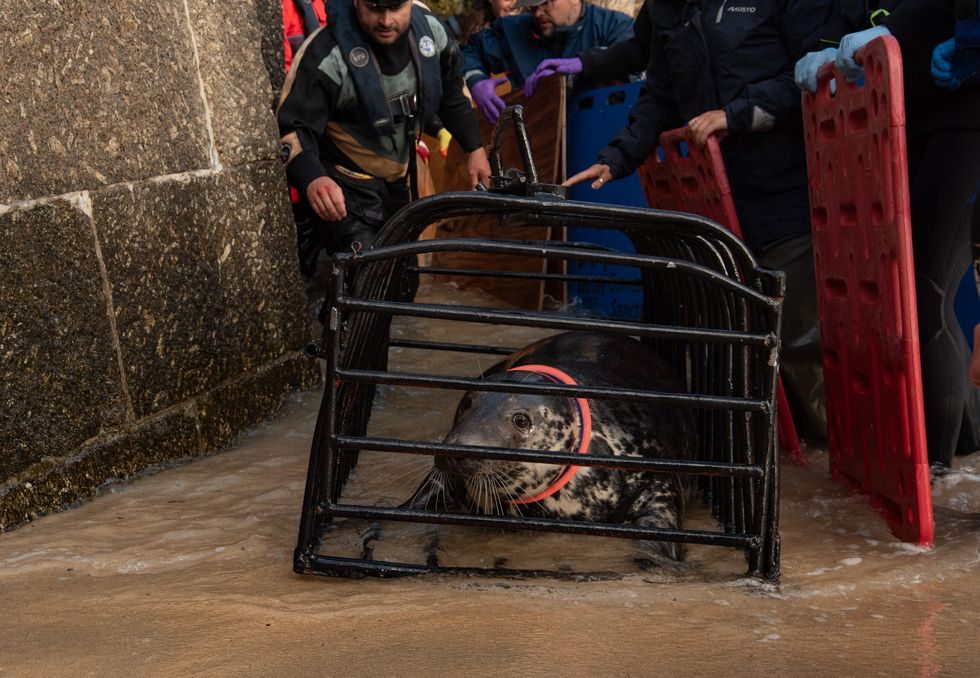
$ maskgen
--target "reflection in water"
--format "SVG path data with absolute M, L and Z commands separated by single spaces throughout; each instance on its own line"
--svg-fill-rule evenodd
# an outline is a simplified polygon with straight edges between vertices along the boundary
M 939 675 L 942 664 L 938 649 L 936 636 L 937 632 L 941 632 L 939 628 L 943 611 L 948 607 L 948 603 L 933 600 L 926 603 L 923 619 L 918 623 L 916 633 L 916 644 L 919 657 L 918 672 L 919 678 L 934 678 Z

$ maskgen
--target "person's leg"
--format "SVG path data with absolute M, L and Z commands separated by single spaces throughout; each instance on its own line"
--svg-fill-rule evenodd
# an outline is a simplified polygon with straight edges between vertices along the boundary
M 973 338 L 973 348 L 971 364 L 969 370 L 969 378 L 972 386 L 980 388 L 980 324 L 977 324 L 974 329 Z
M 972 222 L 972 250 L 973 270 L 978 296 L 980 296 L 980 201 L 975 195 Z M 980 323 L 974 327 L 973 336 L 973 345 L 972 358 L 969 370 L 969 378 L 972 385 L 980 388 Z
M 378 178 L 360 178 L 346 174 L 334 168 L 328 168 L 328 172 L 343 190 L 346 205 L 347 217 L 331 224 L 331 228 L 337 247 L 334 251 L 367 250 L 373 245 L 375 235 L 390 215 L 391 211 L 387 203 L 389 199 L 389 184 Z
M 292 208 L 297 236 L 297 250 L 301 273 L 306 280 L 311 280 L 316 274 L 317 260 L 321 251 L 328 244 L 324 237 L 326 233 L 324 224 L 314 212 L 306 201 L 302 199 L 292 204 Z
M 788 277 L 783 307 L 782 328 L 782 346 L 780 354 L 780 374 L 791 405 L 795 425 L 801 437 L 826 439 L 827 431 L 817 298 L 811 235 L 807 234 L 788 238 L 766 246 L 757 253 L 757 261 L 761 266 L 784 271 Z
M 915 164 L 910 169 L 913 251 L 915 269 L 920 352 L 926 432 L 930 462 L 949 465 L 955 452 L 972 452 L 980 446 L 980 400 L 971 392 L 964 369 L 969 363 L 968 345 L 957 321 L 953 305 L 956 290 L 969 264 L 969 236 L 973 199 L 980 177 L 980 132 L 948 131 L 933 134 L 909 153 Z

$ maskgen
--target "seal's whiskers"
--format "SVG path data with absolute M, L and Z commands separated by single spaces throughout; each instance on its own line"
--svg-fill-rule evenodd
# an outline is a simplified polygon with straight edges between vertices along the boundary
M 507 512 L 502 505 L 501 498 L 502 494 L 504 499 L 512 499 L 517 497 L 517 493 L 513 490 L 507 488 L 512 482 L 508 476 L 498 469 L 493 469 L 492 472 L 495 480 L 499 483 L 497 487 L 502 491 L 497 492 L 498 505 L 500 505 L 501 511 L 500 515 L 506 515 Z M 520 505 L 514 504 L 510 506 L 515 509 L 518 516 L 523 516 Z
M 426 475 L 430 475 L 436 470 L 434 466 L 413 468 L 393 476 L 389 480 L 395 489 L 401 489 L 406 486 L 413 486 L 423 481 Z

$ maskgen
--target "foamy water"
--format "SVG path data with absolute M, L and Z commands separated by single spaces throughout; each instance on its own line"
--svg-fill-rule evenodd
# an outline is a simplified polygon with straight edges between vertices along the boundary
M 691 547 L 685 567 L 677 572 L 635 572 L 629 540 L 439 528 L 440 560 L 486 565 L 506 556 L 508 564 L 622 572 L 622 578 L 577 582 L 556 579 L 514 580 L 441 576 L 404 579 L 351 581 L 298 576 L 291 572 L 310 444 L 321 394 L 310 392 L 291 396 L 277 419 L 251 431 L 222 453 L 111 488 L 87 504 L 0 535 L 0 675 L 274 675 L 284 672 L 373 675 L 496 675 L 514 672 L 546 676 L 559 669 L 572 675 L 656 675 L 668 668 L 682 675 L 733 675 L 749 669 L 767 675 L 973 675 L 980 664 L 975 648 L 980 620 L 980 455 L 958 458 L 954 469 L 933 481 L 937 544 L 930 550 L 898 542 L 862 499 L 829 480 L 826 450 L 808 447 L 805 467 L 783 462 L 781 473 L 782 578 L 778 587 L 745 577 L 742 553 L 717 547 Z M 432 393 L 382 390 L 370 432 L 379 436 L 408 430 L 413 437 L 439 439 L 446 431 L 455 399 L 428 400 Z M 347 489 L 347 497 L 402 502 L 410 493 L 430 458 L 405 455 L 365 454 Z M 419 551 L 435 527 L 385 524 L 375 557 Z M 445 370 L 475 375 L 494 358 L 469 355 Z M 362 548 L 363 528 L 337 532 L 336 548 Z M 418 350 L 393 355 L 393 366 L 404 357 L 422 372 L 427 368 Z M 697 508 L 687 526 L 710 525 L 710 517 Z M 431 328 L 433 340 L 460 339 L 448 329 Z M 521 345 L 537 337 L 516 335 L 500 344 Z

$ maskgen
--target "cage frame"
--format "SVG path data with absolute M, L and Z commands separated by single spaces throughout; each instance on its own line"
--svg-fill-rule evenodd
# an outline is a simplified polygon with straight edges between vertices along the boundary
M 747 574 L 771 581 L 779 577 L 778 480 L 775 395 L 783 282 L 782 273 L 760 269 L 743 243 L 720 225 L 695 215 L 569 201 L 523 182 L 527 196 L 495 192 L 447 193 L 422 199 L 398 211 L 379 233 L 374 250 L 339 254 L 331 261 L 331 278 L 323 340 L 309 352 L 327 362 L 325 388 L 312 446 L 293 570 L 299 573 L 352 577 L 414 575 L 433 572 L 523 576 L 555 573 L 498 568 L 458 567 L 333 556 L 317 552 L 320 538 L 334 517 L 561 532 L 736 547 L 746 551 Z M 730 347 L 735 363 L 752 346 L 766 357 L 762 364 L 744 365 L 744 374 L 753 373 L 759 397 L 686 394 L 658 395 L 697 407 L 754 413 L 757 429 L 746 437 L 758 439 L 747 463 L 711 460 L 689 461 L 627 457 L 603 457 L 499 448 L 478 448 L 440 443 L 371 438 L 365 434 L 374 385 L 385 384 L 535 393 L 573 397 L 640 397 L 641 394 L 557 385 L 495 384 L 467 378 L 400 374 L 393 376 L 385 369 L 389 346 L 422 347 L 417 344 L 389 340 L 388 332 L 393 315 L 628 334 L 662 341 L 715 343 Z M 724 532 L 678 530 L 536 518 L 478 515 L 400 508 L 343 504 L 342 488 L 356 461 L 358 449 L 430 455 L 479 456 L 483 458 L 690 474 L 712 479 L 704 486 Z M 640 322 L 559 316 L 539 311 L 511 311 L 414 303 L 413 277 L 419 273 L 446 274 L 445 270 L 414 265 L 416 254 L 463 251 L 500 255 L 574 259 L 638 267 L 643 272 L 644 318 Z M 559 225 L 569 223 L 622 230 L 633 241 L 637 253 L 603 251 L 578 243 L 462 239 L 414 240 L 433 221 L 473 215 L 494 216 L 527 224 Z M 720 313 L 739 315 L 740 329 L 708 329 L 656 324 L 655 276 L 666 271 L 683 271 L 727 292 L 738 302 Z M 463 349 L 442 345 L 443 349 L 468 350 L 503 355 L 503 347 L 486 346 Z M 529 280 L 549 276 L 566 279 L 563 274 L 523 273 Z M 367 336 L 384 337 L 368 346 Z M 729 446 L 737 424 L 730 424 Z M 482 269 L 474 275 L 494 275 Z

